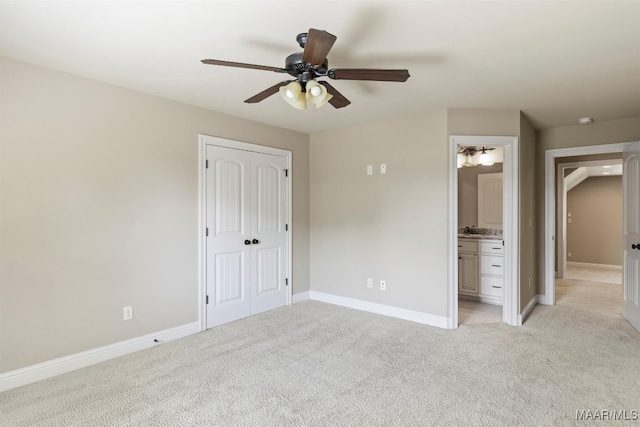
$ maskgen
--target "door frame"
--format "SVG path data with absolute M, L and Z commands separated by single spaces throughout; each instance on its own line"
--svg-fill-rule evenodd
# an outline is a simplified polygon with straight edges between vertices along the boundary
M 198 236 L 198 317 L 201 331 L 207 330 L 206 307 L 206 297 L 207 293 L 206 282 L 206 268 L 207 264 L 206 253 L 206 162 L 206 149 L 208 145 L 260 153 L 285 157 L 286 167 L 289 179 L 286 180 L 286 222 L 288 226 L 285 254 L 287 267 L 285 274 L 288 279 L 288 287 L 285 305 L 292 305 L 292 290 L 294 285 L 292 274 L 292 237 L 293 233 L 292 214 L 292 152 L 287 150 L 202 134 L 200 134 L 198 140 Z
M 555 305 L 555 289 L 556 269 L 555 260 L 556 252 L 555 237 L 557 208 L 556 205 L 556 183 L 555 176 L 556 170 L 555 163 L 557 158 L 566 157 L 601 154 L 620 153 L 634 142 L 627 142 L 623 143 L 616 143 L 555 149 L 545 151 L 545 232 L 544 236 L 545 272 L 544 276 L 545 284 L 545 295 L 538 295 L 538 303 L 546 305 Z
M 556 175 L 559 179 L 557 180 L 556 193 L 557 215 L 556 217 L 557 229 L 556 239 L 557 243 L 557 256 L 558 262 L 556 266 L 556 278 L 563 278 L 566 271 L 567 256 L 566 243 L 567 217 L 567 195 L 566 182 L 564 174 L 565 169 L 573 168 L 621 164 L 622 160 L 612 159 L 610 160 L 599 160 L 559 163 L 557 166 Z
M 450 171 L 449 184 L 450 219 L 449 228 L 449 290 L 448 295 L 449 301 L 447 324 L 447 329 L 456 329 L 458 325 L 458 270 L 457 266 L 458 254 L 457 244 L 458 236 L 458 182 L 457 153 L 459 145 L 468 146 L 499 146 L 503 148 L 503 239 L 506 243 L 504 254 L 504 277 L 503 322 L 513 326 L 519 325 L 518 317 L 519 293 L 519 220 L 520 213 L 519 202 L 519 164 L 518 160 L 519 138 L 515 136 L 488 136 L 450 135 L 449 167 Z

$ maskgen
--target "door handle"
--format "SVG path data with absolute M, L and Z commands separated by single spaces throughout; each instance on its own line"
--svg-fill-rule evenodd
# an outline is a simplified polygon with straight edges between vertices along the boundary
M 251 243 L 251 241 L 247 239 L 247 240 L 244 241 L 245 246 L 246 245 L 250 245 Z
M 258 244 L 259 242 L 259 240 L 255 239 L 253 239 L 251 243 L 254 244 Z
M 632 249 L 636 249 L 640 250 L 640 243 L 636 244 L 632 244 Z

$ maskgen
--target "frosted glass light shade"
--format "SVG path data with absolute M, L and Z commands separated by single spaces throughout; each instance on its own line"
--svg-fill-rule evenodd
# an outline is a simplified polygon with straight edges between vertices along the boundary
M 464 158 L 463 166 L 467 167 L 471 167 L 476 166 L 473 162 L 472 157 L 468 154 L 466 154 Z
M 488 166 L 493 165 L 494 163 L 490 161 L 488 154 L 483 150 L 479 157 L 479 162 L 481 165 Z
M 282 98 L 289 104 L 295 108 L 302 110 L 306 109 L 306 101 L 305 96 L 302 92 L 302 88 L 299 82 L 295 81 L 290 83 L 285 86 L 281 86 L 279 89 Z
M 327 93 L 327 89 L 314 80 L 311 80 L 306 83 L 306 100 L 316 105 L 316 108 L 319 108 L 327 102 L 333 97 L 332 95 Z

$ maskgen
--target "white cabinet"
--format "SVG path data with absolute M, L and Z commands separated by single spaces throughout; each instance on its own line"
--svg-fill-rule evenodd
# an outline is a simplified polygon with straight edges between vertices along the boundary
M 459 295 L 464 298 L 497 305 L 502 305 L 504 293 L 504 252 L 503 242 L 499 240 L 484 240 L 474 241 L 458 239 L 458 271 Z
M 478 265 L 477 260 L 478 256 L 475 254 L 460 253 L 459 256 L 458 268 L 459 292 L 464 293 L 468 293 L 476 295 L 478 294 Z
M 478 241 L 460 240 L 458 242 L 458 287 L 459 293 L 474 295 L 477 295 L 479 290 L 478 283 Z

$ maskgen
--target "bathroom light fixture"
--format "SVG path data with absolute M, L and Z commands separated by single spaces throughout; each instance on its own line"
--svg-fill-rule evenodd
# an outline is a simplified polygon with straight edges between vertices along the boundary
M 490 166 L 494 164 L 494 163 L 490 161 L 488 154 L 486 152 L 487 148 L 483 147 L 482 148 L 482 152 L 479 157 L 479 163 L 484 166 Z
M 480 165 L 489 166 L 494 164 L 489 158 L 487 151 L 495 150 L 495 148 L 489 147 L 475 147 L 472 146 L 468 147 L 460 147 L 458 151 L 458 157 L 462 156 L 464 160 L 461 165 L 467 167 L 472 167 Z M 481 153 L 476 163 L 473 158 L 478 152 L 482 152 Z M 460 166 L 460 159 L 458 159 L 458 163 Z
M 578 123 L 580 124 L 585 125 L 593 123 L 593 118 L 588 117 L 585 117 L 578 119 Z

